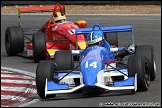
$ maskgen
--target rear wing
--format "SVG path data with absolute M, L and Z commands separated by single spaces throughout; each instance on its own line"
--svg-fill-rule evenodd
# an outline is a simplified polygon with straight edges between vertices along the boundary
M 66 14 L 65 13 L 65 6 L 58 3 L 54 6 L 42 6 L 28 7 L 24 7 L 18 8 L 18 22 L 19 24 L 17 25 L 21 26 L 22 24 L 21 12 L 22 13 L 29 13 L 44 12 L 53 12 L 54 15 L 59 9 L 62 13 Z
M 117 26 L 110 26 L 100 27 L 100 25 L 98 24 L 93 24 L 95 25 L 91 28 L 77 28 L 76 30 L 76 34 L 88 34 L 92 32 L 92 31 L 96 31 L 101 30 L 104 32 L 102 33 L 106 33 L 119 32 L 132 32 L 133 30 L 132 29 L 132 25 Z
M 132 42 L 134 45 L 134 38 L 133 29 L 132 25 L 117 26 L 110 26 L 100 27 L 100 25 L 98 24 L 93 24 L 95 25 L 91 28 L 77 28 L 75 32 L 76 33 L 76 39 L 77 37 L 76 41 L 78 41 L 78 36 L 77 35 L 80 34 L 86 34 L 86 35 L 92 32 L 92 31 L 96 31 L 101 30 L 104 32 L 102 33 L 112 33 L 116 32 L 114 33 L 119 32 L 131 32 L 132 34 Z

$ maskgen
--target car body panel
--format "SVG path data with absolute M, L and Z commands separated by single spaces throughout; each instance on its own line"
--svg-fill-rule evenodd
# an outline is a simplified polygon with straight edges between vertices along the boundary
M 82 20 L 77 20 L 74 22 L 68 21 L 68 20 L 64 23 L 58 25 L 56 24 L 52 24 L 52 17 L 47 21 L 46 21 L 44 25 L 42 27 L 38 28 L 22 28 L 24 32 L 25 38 L 29 34 L 33 35 L 32 34 L 31 32 L 35 31 L 38 32 L 42 32 L 45 34 L 46 42 L 46 59 L 50 59 L 54 57 L 55 51 L 62 50 L 69 50 L 76 49 L 77 44 L 79 47 L 79 49 L 85 49 L 85 48 L 87 45 L 86 40 L 83 34 L 80 34 L 78 37 L 78 41 L 76 44 L 76 37 L 75 30 L 80 27 L 86 27 L 86 21 Z M 28 8 L 23 7 L 18 9 L 18 12 L 19 26 L 23 27 L 22 26 L 22 20 L 21 15 L 22 17 L 22 13 L 37 12 L 53 12 L 52 15 L 52 16 L 58 11 L 59 11 L 65 14 L 65 6 L 57 3 L 55 6 L 46 6 L 38 7 L 40 6 L 30 7 L 26 7 Z M 27 44 L 25 49 L 24 47 L 24 52 L 17 54 L 19 55 L 31 58 L 33 57 L 33 49 L 32 40 L 30 40 L 25 44 Z
M 80 61 L 80 68 L 76 70 L 71 70 L 72 73 L 68 74 L 68 76 L 66 72 L 62 74 L 63 73 L 59 73 L 59 79 L 61 79 L 59 83 L 54 82 L 47 79 L 46 78 L 45 95 L 47 95 L 61 93 L 71 93 L 77 90 L 81 89 L 85 87 L 96 87 L 111 91 L 112 90 L 131 90 L 136 91 L 137 89 L 137 73 L 136 75 L 132 77 L 128 77 L 128 72 L 127 68 L 118 68 L 116 65 L 115 57 L 114 56 L 114 52 L 124 49 L 121 47 L 111 48 L 109 44 L 106 46 L 110 48 L 107 48 L 99 46 L 90 46 L 83 50 L 72 50 L 72 54 L 74 55 L 79 54 L 80 58 L 79 63 Z M 132 26 L 128 25 L 124 26 L 104 27 L 100 27 L 100 26 L 101 25 L 97 24 L 90 28 L 84 28 L 76 29 L 76 34 L 87 34 L 94 30 L 101 30 L 101 29 L 105 32 L 132 32 Z M 80 81 L 80 85 L 76 86 L 72 86 L 70 85 L 75 85 L 75 78 L 78 78 Z M 115 77 L 121 77 L 124 79 L 120 80 L 114 80 Z M 110 65 L 106 68 L 105 69 L 105 64 L 109 64 Z M 100 28 L 95 28 L 93 27 L 97 26 Z M 64 77 L 63 79 L 61 78 Z

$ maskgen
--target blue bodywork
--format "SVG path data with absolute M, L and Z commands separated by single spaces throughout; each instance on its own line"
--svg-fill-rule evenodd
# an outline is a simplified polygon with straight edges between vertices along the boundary
M 85 85 L 92 86 L 96 83 L 97 83 L 97 75 L 99 71 L 104 69 L 105 64 L 107 64 L 115 60 L 115 58 L 113 52 L 109 51 L 111 50 L 101 46 L 95 46 L 97 45 L 86 48 L 83 52 L 80 57 L 81 57 L 81 61 L 80 68 L 83 75 L 83 82 Z
M 80 34 L 88 34 L 92 32 L 92 31 L 96 31 L 100 30 L 104 33 L 110 33 L 125 32 L 131 32 L 132 34 L 132 44 L 134 44 L 134 36 L 133 29 L 132 25 L 118 26 L 114 26 L 104 27 L 100 27 L 100 25 L 98 24 L 93 24 L 95 25 L 91 28 L 80 28 L 76 29 L 76 37 L 77 38 L 79 37 L 77 35 Z M 75 40 L 79 41 L 78 40 L 78 39 Z M 75 47 L 78 48 L 78 46 Z
M 100 71 L 105 69 L 105 64 L 108 64 L 112 62 L 115 62 L 115 58 L 114 54 L 115 53 L 110 50 L 110 44 L 105 40 L 103 40 L 100 46 L 96 46 L 96 45 L 88 47 L 82 51 L 81 50 L 79 55 L 80 59 L 80 72 L 82 73 L 83 79 L 83 84 L 86 86 L 95 86 L 95 85 L 97 82 L 97 76 Z M 92 28 L 80 28 L 76 29 L 76 36 L 79 34 L 88 34 L 93 31 L 98 30 L 102 30 L 103 32 L 103 33 L 122 32 L 132 32 L 132 43 L 134 43 L 134 37 L 132 27 L 131 25 L 122 26 L 104 27 L 100 27 L 100 25 L 99 24 L 95 24 Z M 54 82 L 48 81 L 47 88 L 47 90 L 67 90 L 68 88 L 68 84 L 58 84 Z M 127 86 L 134 86 L 135 77 L 130 77 L 126 80 L 120 81 L 115 81 L 114 83 L 114 87 Z M 122 69 L 119 71 L 121 71 L 124 73 L 127 73 L 127 69 Z M 61 77 L 65 75 L 67 73 L 59 73 L 59 77 Z M 122 47 L 118 47 L 118 50 L 122 50 L 124 48 Z M 72 75 L 76 75 L 71 73 L 67 76 Z M 116 70 L 114 70 L 114 72 L 120 72 Z

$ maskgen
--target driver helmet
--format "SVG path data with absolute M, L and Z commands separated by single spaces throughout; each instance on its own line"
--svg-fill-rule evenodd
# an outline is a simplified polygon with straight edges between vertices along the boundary
M 57 13 L 53 15 L 52 22 L 55 24 L 61 24 L 66 22 L 66 18 L 65 14 L 64 14 L 60 12 L 55 12 Z
M 104 37 L 104 35 L 102 31 L 92 31 L 92 32 L 88 34 L 86 38 L 88 45 L 100 45 L 100 43 Z

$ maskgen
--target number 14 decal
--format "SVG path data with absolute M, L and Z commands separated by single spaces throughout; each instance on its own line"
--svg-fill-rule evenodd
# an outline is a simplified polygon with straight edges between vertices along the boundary
M 85 65 L 85 68 L 88 68 L 88 66 L 94 66 L 92 67 L 97 68 L 97 62 L 95 61 L 89 64 L 88 61 L 87 61 Z

